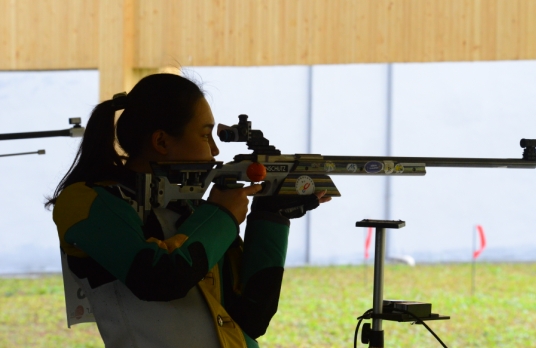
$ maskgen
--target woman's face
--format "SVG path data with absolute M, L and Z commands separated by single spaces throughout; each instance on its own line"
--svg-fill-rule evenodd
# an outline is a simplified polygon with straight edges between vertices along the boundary
M 205 98 L 200 98 L 194 107 L 194 115 L 192 119 L 186 126 L 183 135 L 178 139 L 174 137 L 169 138 L 168 152 L 165 161 L 212 161 L 219 154 L 219 150 L 215 143 L 212 133 L 215 124 L 213 115 L 210 107 Z

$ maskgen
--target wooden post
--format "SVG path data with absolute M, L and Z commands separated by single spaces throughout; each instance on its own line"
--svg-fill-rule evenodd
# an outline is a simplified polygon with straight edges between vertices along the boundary
M 147 69 L 134 68 L 134 60 L 136 37 L 136 10 L 135 6 L 137 2 L 134 0 L 100 0 L 99 5 L 99 65 L 100 81 L 99 85 L 100 89 L 100 101 L 112 98 L 114 94 L 131 90 L 135 83 L 145 76 L 159 71 L 155 68 Z

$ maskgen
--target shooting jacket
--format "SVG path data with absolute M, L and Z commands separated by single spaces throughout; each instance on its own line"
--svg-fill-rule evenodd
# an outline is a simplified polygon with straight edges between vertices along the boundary
M 69 268 L 88 297 L 101 335 L 107 347 L 259 347 L 255 339 L 264 334 L 272 317 L 277 310 L 288 240 L 289 220 L 277 214 L 260 212 L 248 215 L 244 242 L 240 239 L 238 223 L 224 207 L 206 202 L 194 208 L 187 205 L 169 205 L 167 209 L 153 209 L 144 225 L 135 211 L 124 199 L 124 192 L 114 183 L 91 184 L 81 182 L 70 185 L 61 192 L 54 207 L 53 217 L 58 229 L 61 250 L 67 254 Z

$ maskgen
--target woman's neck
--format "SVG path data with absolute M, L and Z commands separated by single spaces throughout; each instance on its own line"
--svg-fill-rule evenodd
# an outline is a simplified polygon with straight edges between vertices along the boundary
M 144 173 L 152 173 L 152 170 L 150 165 L 150 161 L 142 158 L 135 158 L 131 159 L 128 159 L 125 164 L 125 167 L 130 170 L 135 172 Z

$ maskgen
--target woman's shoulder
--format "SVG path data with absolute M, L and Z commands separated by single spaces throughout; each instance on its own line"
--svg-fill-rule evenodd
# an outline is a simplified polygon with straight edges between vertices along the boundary
M 89 186 L 86 182 L 76 182 L 65 187 L 58 196 L 55 206 L 54 210 L 68 206 L 74 204 L 78 205 L 89 204 L 99 195 L 90 184 Z
M 109 202 L 113 203 L 112 206 L 116 206 L 119 201 L 123 201 L 127 206 L 129 205 L 125 202 L 113 192 L 113 188 L 116 183 L 114 182 L 100 182 L 96 183 L 80 182 L 76 182 L 64 188 L 58 196 L 53 212 L 54 218 L 58 215 L 79 215 L 81 214 L 85 216 L 89 215 L 89 211 L 96 201 L 107 203 Z
M 116 185 L 116 182 L 106 181 L 108 182 L 87 183 L 89 182 L 77 182 L 69 185 L 62 190 L 57 199 L 56 206 L 64 204 L 74 204 L 72 203 L 84 204 L 91 203 L 95 198 L 104 193 L 107 192 L 111 193 L 110 188 Z
M 63 189 L 56 201 L 53 211 L 53 219 L 58 228 L 58 231 L 64 233 L 72 227 L 82 221 L 101 223 L 102 221 L 124 223 L 137 227 L 140 223 L 139 216 L 129 203 L 120 197 L 116 196 L 113 192 L 113 187 L 112 182 L 91 184 L 84 182 L 78 182 L 70 185 Z

